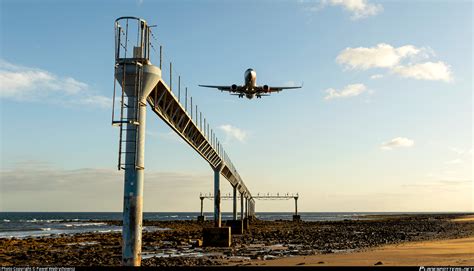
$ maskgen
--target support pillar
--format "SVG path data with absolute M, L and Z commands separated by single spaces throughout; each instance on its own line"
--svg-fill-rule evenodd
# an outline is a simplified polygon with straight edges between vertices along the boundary
M 197 219 L 198 219 L 198 222 L 204 222 L 205 219 L 203 213 L 203 202 L 205 198 L 204 196 L 200 196 L 200 214 Z
M 221 227 L 221 214 L 220 201 L 221 197 L 220 188 L 220 176 L 224 165 L 222 161 L 216 168 L 213 168 L 214 172 L 214 227 L 210 228 L 203 228 L 203 246 L 218 247 L 229 247 L 231 244 L 231 227 Z
M 217 227 L 221 227 L 221 210 L 220 205 L 221 201 L 220 186 L 220 178 L 221 172 L 223 168 L 223 162 L 222 162 L 215 168 L 214 169 L 214 226 Z
M 301 220 L 300 215 L 298 215 L 298 196 L 296 196 L 294 197 L 295 203 L 295 214 L 293 216 L 293 221 L 296 221 L 297 222 Z
M 127 119 L 129 120 L 121 125 L 126 125 L 125 164 L 118 165 L 125 170 L 124 179 L 123 223 L 122 232 L 122 264 L 126 266 L 141 266 L 141 260 L 142 230 L 143 206 L 144 163 L 146 116 L 147 97 L 161 77 L 161 70 L 154 66 L 146 64 L 141 67 L 133 65 L 126 65 L 122 63 L 118 63 L 115 75 L 116 78 L 123 87 L 123 91 L 127 94 Z M 140 82 L 140 88 L 136 87 L 136 82 Z M 141 70 L 137 76 L 136 72 L 137 68 Z
M 200 215 L 203 216 L 203 203 L 204 197 L 200 197 L 201 202 Z
M 249 201 L 246 197 L 241 200 L 244 201 L 245 201 L 245 207 L 243 223 L 244 225 L 244 230 L 248 230 L 249 228 L 249 211 L 248 204 L 249 206 Z M 243 204 L 242 205 L 243 207 Z
M 248 205 L 249 201 L 246 197 L 245 199 L 245 216 L 248 220 L 249 215 L 248 210 Z
M 237 199 L 238 201 L 237 194 L 237 186 L 236 184 L 233 188 L 233 216 L 232 220 L 227 220 L 226 222 L 226 226 L 230 226 L 231 228 L 231 232 L 233 235 L 236 234 L 242 234 L 244 230 L 243 227 L 243 221 L 241 220 L 237 220 Z
M 240 218 L 243 222 L 244 218 L 244 198 L 243 193 L 240 193 L 241 205 Z
M 139 114 L 139 121 L 140 125 L 131 124 L 127 124 L 127 131 L 126 138 L 128 142 L 133 142 L 136 140 L 137 147 L 133 144 L 126 144 L 126 149 L 127 153 L 125 157 L 124 192 L 123 221 L 123 230 L 122 235 L 123 239 L 122 260 L 124 265 L 129 266 L 139 266 L 141 262 L 142 215 L 143 203 L 144 161 L 145 122 L 146 118 L 146 105 L 139 105 L 139 110 L 128 110 L 127 118 L 132 119 L 136 118 L 135 114 Z M 129 104 L 137 104 L 137 97 L 128 97 Z
M 295 215 L 298 215 L 298 207 L 297 203 L 298 201 L 298 197 L 295 197 Z
M 237 185 L 233 187 L 233 220 L 237 220 Z

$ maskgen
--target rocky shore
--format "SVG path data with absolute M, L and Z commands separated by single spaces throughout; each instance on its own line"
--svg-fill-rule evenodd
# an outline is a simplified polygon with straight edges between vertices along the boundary
M 474 236 L 474 223 L 457 223 L 452 220 L 460 217 L 459 213 L 423 215 L 379 216 L 368 219 L 339 221 L 311 222 L 269 221 L 256 221 L 251 224 L 250 231 L 243 235 L 234 235 L 232 248 L 204 248 L 199 246 L 203 228 L 212 226 L 210 222 L 200 223 L 193 221 L 144 221 L 144 225 L 169 229 L 143 233 L 143 266 L 210 265 L 247 264 L 253 259 L 270 260 L 287 256 L 324 254 L 362 250 L 383 245 L 414 241 L 444 239 L 453 239 Z M 43 266 L 52 265 L 71 266 L 120 265 L 121 257 L 121 233 L 87 233 L 72 235 L 57 235 L 49 237 L 42 237 L 19 239 L 0 239 L 0 266 L 19 265 Z M 110 224 L 120 225 L 121 221 L 104 221 Z

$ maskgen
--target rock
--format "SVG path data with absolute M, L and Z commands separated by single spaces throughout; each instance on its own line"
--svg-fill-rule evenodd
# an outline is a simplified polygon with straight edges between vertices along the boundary
M 202 247 L 202 241 L 201 239 L 198 239 L 194 240 L 190 240 L 192 247 L 192 248 L 201 247 Z
M 383 265 L 383 262 L 379 261 L 378 262 L 373 265 Z

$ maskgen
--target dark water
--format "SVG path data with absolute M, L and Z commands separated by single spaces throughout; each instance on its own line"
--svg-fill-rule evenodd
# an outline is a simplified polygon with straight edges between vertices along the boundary
M 90 232 L 120 232 L 122 227 L 108 225 L 99 221 L 108 220 L 122 220 L 122 212 L 0 212 L 0 238 L 36 236 L 47 236 L 65 233 L 70 234 Z M 327 212 L 304 212 L 300 214 L 303 221 L 338 221 L 346 219 L 366 219 L 364 215 L 383 214 L 400 214 L 398 213 L 373 213 L 361 212 L 357 213 L 351 212 L 335 212 L 331 213 Z M 190 220 L 194 219 L 198 216 L 198 212 L 144 212 L 144 219 L 157 221 L 182 220 Z M 291 220 L 293 213 L 269 212 L 265 213 L 257 213 L 257 218 L 264 220 Z M 222 220 L 232 219 L 232 213 L 222 213 Z M 156 227 L 144 227 L 144 231 L 166 230 Z M 211 220 L 213 217 L 213 213 L 204 213 L 206 219 Z

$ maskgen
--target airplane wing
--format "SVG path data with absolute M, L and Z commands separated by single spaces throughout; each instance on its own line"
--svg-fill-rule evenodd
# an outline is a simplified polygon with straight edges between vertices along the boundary
M 199 85 L 200 87 L 215 88 L 222 91 L 234 92 L 238 92 L 241 88 L 240 86 L 234 86 L 236 85 L 229 86 L 225 86 L 207 85 Z
M 283 87 L 265 86 L 260 86 L 256 87 L 257 92 L 266 93 L 279 92 L 286 89 L 298 89 L 303 87 L 301 86 L 287 87 Z

